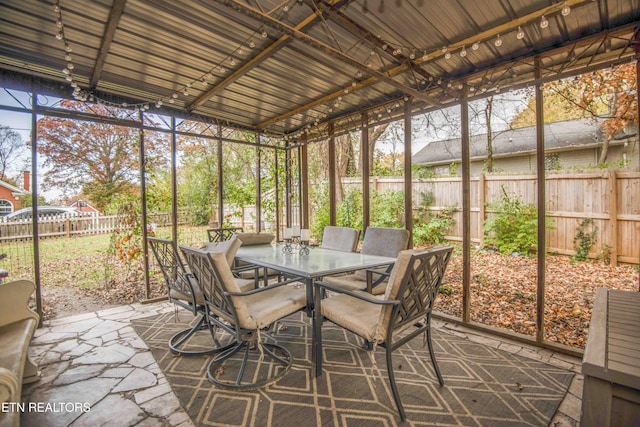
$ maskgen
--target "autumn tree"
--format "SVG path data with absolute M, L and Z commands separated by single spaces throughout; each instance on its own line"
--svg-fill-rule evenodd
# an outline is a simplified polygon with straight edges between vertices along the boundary
M 8 167 L 13 164 L 24 154 L 25 146 L 19 133 L 13 130 L 8 126 L 0 125 L 0 179 L 7 181 Z
M 105 123 L 47 116 L 38 121 L 38 152 L 44 156 L 44 187 L 49 188 L 59 188 L 67 195 L 81 190 L 98 209 L 103 209 L 113 197 L 121 193 L 129 193 L 139 186 L 139 129 Z M 70 110 L 120 118 L 129 118 L 130 112 L 106 107 L 102 105 L 88 104 L 67 100 L 62 100 L 60 107 Z M 145 149 L 146 167 L 152 168 L 159 160 L 157 145 L 153 137 L 147 137 L 145 141 Z
M 606 137 L 603 143 L 598 163 L 604 163 L 607 157 L 609 142 L 616 134 L 630 125 L 638 123 L 637 113 L 638 107 L 636 68 L 634 62 L 618 66 L 607 68 L 565 79 L 559 80 L 545 84 L 544 93 L 544 99 L 545 123 L 586 117 L 597 120 L 600 127 L 604 130 Z M 513 126 L 518 127 L 535 125 L 535 99 L 530 91 L 528 106 L 514 121 Z

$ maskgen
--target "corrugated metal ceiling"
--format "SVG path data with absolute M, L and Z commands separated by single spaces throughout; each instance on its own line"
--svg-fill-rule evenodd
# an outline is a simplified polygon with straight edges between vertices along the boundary
M 44 1 L 34 0 L 3 0 L 0 4 L 0 69 L 5 84 L 18 76 L 31 75 L 56 82 L 65 82 L 65 40 L 72 49 L 73 81 L 98 98 L 150 105 L 151 111 L 158 100 L 169 107 L 213 118 L 237 127 L 278 135 L 295 135 L 304 130 L 318 134 L 330 119 L 343 129 L 359 121 L 352 114 L 370 108 L 373 121 L 379 110 L 387 115 L 400 114 L 399 99 L 411 97 L 413 111 L 438 107 L 459 100 L 464 81 L 471 96 L 533 82 L 536 60 L 540 62 L 544 80 L 634 58 L 640 17 L 639 0 L 440 0 L 275 1 L 255 0 L 101 0 L 97 1 L 75 0 Z M 64 39 L 54 37 L 58 33 L 56 4 L 61 11 Z

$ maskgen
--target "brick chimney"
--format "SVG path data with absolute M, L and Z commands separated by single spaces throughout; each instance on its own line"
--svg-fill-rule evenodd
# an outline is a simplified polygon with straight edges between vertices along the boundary
M 23 171 L 23 188 L 25 192 L 29 192 L 30 190 L 30 172 L 28 171 Z

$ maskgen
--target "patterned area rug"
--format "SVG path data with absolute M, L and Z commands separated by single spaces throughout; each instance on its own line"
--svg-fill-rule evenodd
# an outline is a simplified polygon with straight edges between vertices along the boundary
M 206 372 L 209 356 L 182 357 L 172 355 L 167 349 L 167 340 L 173 333 L 185 328 L 193 317 L 188 312 L 180 312 L 179 319 L 172 313 L 132 321 L 133 327 L 149 347 L 180 401 L 197 426 L 384 426 L 407 425 L 434 426 L 448 425 L 479 426 L 547 426 L 565 395 L 574 373 L 434 330 L 434 345 L 439 366 L 445 381 L 445 386 L 440 389 L 426 349 L 420 337 L 394 352 L 396 379 L 409 422 L 402 423 L 397 413 L 386 374 L 385 351 L 381 348 L 375 352 L 375 360 L 364 348 L 360 339 L 329 323 L 323 325 L 324 373 L 315 380 L 312 375 L 310 319 L 300 313 L 284 318 L 275 328 L 271 336 L 290 351 L 294 358 L 293 366 L 283 378 L 265 389 L 239 392 L 219 389 L 208 381 Z M 210 342 L 210 336 L 203 332 L 194 341 Z

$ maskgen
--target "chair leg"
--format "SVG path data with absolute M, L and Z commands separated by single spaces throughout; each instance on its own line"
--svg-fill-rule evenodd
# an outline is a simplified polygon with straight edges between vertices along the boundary
M 386 347 L 386 356 L 387 370 L 392 391 L 395 402 L 400 416 L 402 421 L 406 421 L 406 415 L 402 404 L 397 386 L 395 381 L 395 377 L 393 368 L 392 357 L 392 349 L 390 345 Z
M 285 348 L 275 344 L 263 343 L 251 340 L 238 342 L 234 345 L 221 352 L 210 361 L 207 368 L 207 376 L 210 381 L 221 388 L 240 390 L 252 390 L 264 387 L 275 382 L 284 376 L 292 365 L 292 358 L 290 352 Z
M 205 315 L 201 314 L 196 324 L 191 328 L 187 328 L 176 333 L 169 340 L 168 345 L 171 353 L 186 356 L 191 356 L 210 355 L 224 350 L 227 346 L 222 346 L 216 339 L 211 326 L 207 320 Z M 187 348 L 189 339 L 196 333 L 205 329 L 209 331 L 213 340 L 214 346 L 205 350 L 188 350 Z
M 435 353 L 433 347 L 431 334 L 430 319 L 427 319 L 426 330 L 426 336 L 430 357 L 437 377 L 439 382 L 440 386 L 444 386 L 444 381 L 437 364 Z

